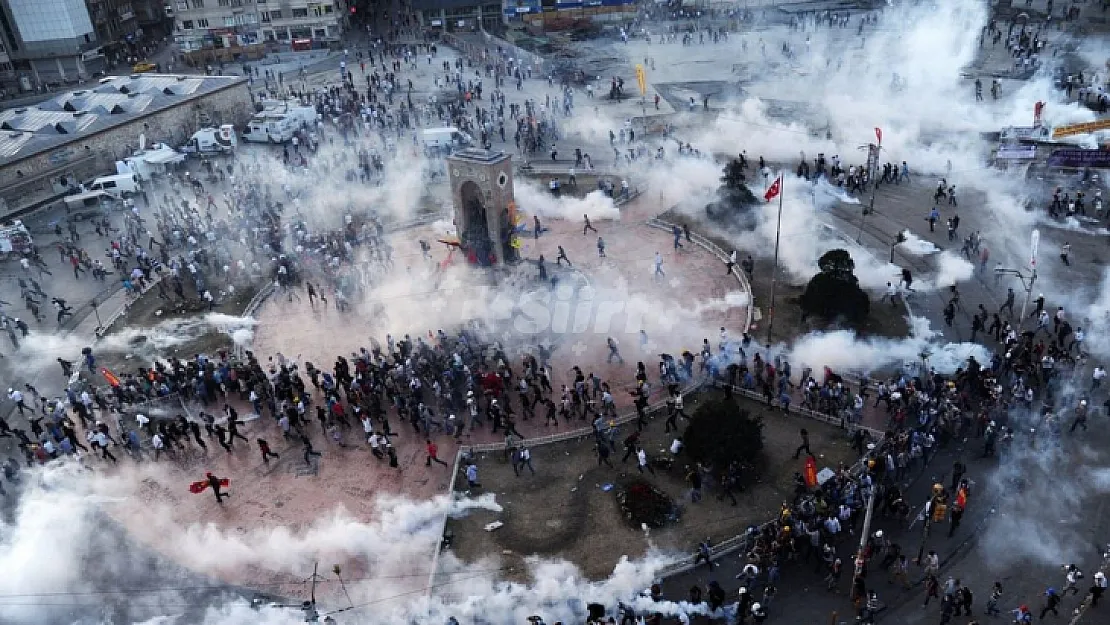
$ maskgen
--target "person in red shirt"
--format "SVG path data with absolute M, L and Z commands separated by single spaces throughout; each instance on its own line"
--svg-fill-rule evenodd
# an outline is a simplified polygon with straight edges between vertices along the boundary
M 448 463 L 438 458 L 438 446 L 429 439 L 426 439 L 426 449 L 427 453 L 426 466 L 430 467 L 433 462 L 443 465 L 445 467 L 449 467 Z

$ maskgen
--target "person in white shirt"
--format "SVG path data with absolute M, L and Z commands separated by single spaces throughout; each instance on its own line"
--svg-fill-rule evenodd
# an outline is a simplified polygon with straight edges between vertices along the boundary
M 652 475 L 655 475 L 654 469 L 649 463 L 647 455 L 645 451 L 642 447 L 638 447 L 636 451 L 638 465 L 638 469 L 642 474 L 646 468 Z
M 1094 370 L 1092 374 L 1092 381 L 1091 390 L 1093 390 L 1100 387 L 1102 379 L 1106 377 L 1106 373 L 1105 369 L 1099 366 L 1095 366 Z
M 155 460 L 159 459 L 161 454 L 165 447 L 164 442 L 160 434 L 156 433 L 151 437 L 151 445 L 155 452 Z
M 9 398 L 13 401 L 18 409 L 21 416 L 22 416 L 27 408 L 24 402 L 24 397 L 21 391 L 9 388 L 8 393 Z

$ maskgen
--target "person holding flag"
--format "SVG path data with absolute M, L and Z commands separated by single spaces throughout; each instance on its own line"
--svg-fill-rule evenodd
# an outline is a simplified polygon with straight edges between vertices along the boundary
M 222 492 L 221 489 L 229 486 L 230 482 L 229 478 L 218 478 L 212 472 L 207 472 L 205 480 L 194 482 L 188 487 L 193 494 L 198 494 L 211 487 L 218 503 L 222 504 L 223 497 L 230 498 L 230 493 Z

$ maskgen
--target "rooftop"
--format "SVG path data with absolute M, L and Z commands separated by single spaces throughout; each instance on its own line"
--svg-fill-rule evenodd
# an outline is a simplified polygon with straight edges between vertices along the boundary
M 510 158 L 510 156 L 504 152 L 499 150 L 487 150 L 479 148 L 467 148 L 453 153 L 447 157 L 450 160 L 458 160 L 467 161 L 484 164 L 490 164 L 497 163 Z
M 153 74 L 140 75 L 104 77 L 95 88 L 66 92 L 35 106 L 0 110 L 0 167 L 75 141 L 79 138 L 137 120 L 186 101 L 206 95 L 245 81 L 241 76 L 200 76 Z

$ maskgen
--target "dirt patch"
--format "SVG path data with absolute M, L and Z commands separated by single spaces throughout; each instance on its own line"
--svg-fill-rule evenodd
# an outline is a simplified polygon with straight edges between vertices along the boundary
M 504 512 L 479 511 L 449 522 L 455 555 L 472 563 L 492 553 L 501 553 L 506 579 L 528 581 L 524 557 L 535 555 L 564 558 L 578 565 L 590 579 L 605 579 L 622 556 L 644 556 L 649 542 L 659 548 L 676 552 L 692 552 L 697 542 L 708 536 L 716 542 L 734 536 L 752 524 L 766 522 L 776 514 L 782 502 L 793 498 L 793 473 L 803 470 L 803 462 L 792 457 L 799 442 L 798 429 L 805 427 L 810 433 L 812 448 L 819 456 L 818 467 L 835 467 L 841 462 L 851 462 L 854 455 L 842 430 L 806 419 L 787 415 L 747 399 L 737 399 L 741 406 L 765 418 L 764 472 L 756 484 L 737 494 L 738 506 L 717 498 L 719 490 L 707 485 L 702 502 L 691 503 L 684 469 L 689 460 L 680 454 L 669 470 L 655 468 L 656 475 L 638 473 L 634 456 L 621 463 L 624 451 L 620 443 L 635 425 L 624 425 L 617 437 L 618 452 L 611 457 L 614 469 L 598 465 L 592 436 L 531 449 L 536 475 L 532 476 L 526 467 L 518 478 L 503 451 L 483 454 L 477 458 L 481 488 L 474 491 L 495 493 Z M 681 518 L 674 524 L 647 532 L 628 527 L 617 500 L 620 485 L 642 476 L 683 507 Z M 664 433 L 664 416 L 654 417 L 640 438 L 650 457 L 663 457 L 675 435 Z M 687 413 L 691 415 L 700 403 L 721 396 L 715 391 L 707 391 L 687 400 Z M 484 531 L 484 525 L 499 520 L 505 525 L 491 532 Z M 457 488 L 466 490 L 466 480 L 460 477 Z
M 803 322 L 799 300 L 805 289 L 803 285 L 784 283 L 781 277 L 776 288 L 774 319 L 771 341 L 788 341 L 813 331 L 851 330 L 862 336 L 893 338 L 909 337 L 910 329 L 906 319 L 906 310 L 901 303 L 896 307 L 885 305 L 872 297 L 870 314 L 866 320 L 859 324 L 843 323 L 830 323 L 811 316 Z M 771 304 L 772 259 L 755 259 L 755 273 L 749 277 L 753 298 L 761 318 L 753 322 L 752 333 L 762 341 L 767 339 L 766 327 Z M 734 244 L 726 238 L 693 224 L 690 229 L 726 250 L 734 249 Z M 689 217 L 673 210 L 660 214 L 659 219 L 673 223 L 690 223 Z M 745 250 L 738 250 L 738 256 L 743 259 Z
M 167 287 L 170 299 L 159 298 L 159 289 L 153 288 L 131 303 L 124 315 L 119 318 L 113 327 L 113 331 L 129 327 L 152 327 L 166 320 L 186 317 L 209 312 L 207 306 L 200 303 L 200 298 L 186 279 L 184 290 L 185 300 L 173 296 L 171 290 Z M 259 290 L 254 286 L 238 287 L 234 294 L 221 296 L 211 312 L 233 315 L 242 315 L 247 305 Z
M 108 336 L 126 329 L 135 330 L 141 335 L 144 329 L 151 328 L 167 320 L 200 315 L 208 312 L 207 307 L 196 305 L 196 300 L 167 300 L 159 297 L 157 289 L 152 289 L 131 304 L 126 313 L 117 320 Z M 214 354 L 221 350 L 230 349 L 233 345 L 231 336 L 213 329 L 181 344 L 164 350 L 159 354 L 163 357 L 174 356 L 181 358 L 190 358 L 197 354 Z M 212 312 L 238 316 L 243 314 L 247 305 L 257 292 L 257 288 L 251 286 L 238 289 L 236 293 L 222 298 Z M 128 371 L 135 366 L 146 366 L 150 363 L 137 361 L 132 353 L 103 353 L 98 356 L 98 363 L 114 372 Z M 142 353 L 143 344 L 140 340 L 135 346 L 134 353 Z M 196 295 L 187 288 L 186 295 L 192 297 Z

